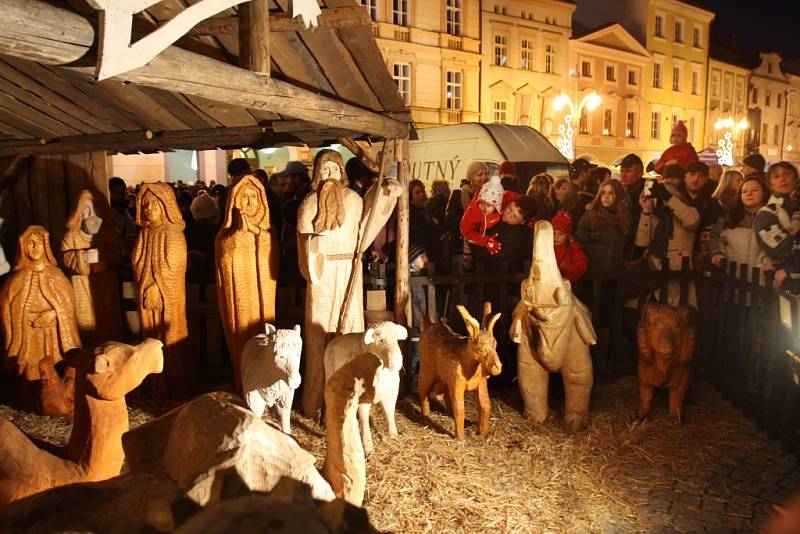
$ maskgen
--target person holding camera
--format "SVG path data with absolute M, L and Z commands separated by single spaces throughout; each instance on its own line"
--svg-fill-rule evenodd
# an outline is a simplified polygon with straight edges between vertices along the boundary
M 662 182 L 644 188 L 639 200 L 642 210 L 636 234 L 636 246 L 646 247 L 647 264 L 654 270 L 660 270 L 664 261 L 668 262 L 669 270 L 681 270 L 684 257 L 691 259 L 697 229 L 700 223 L 700 215 L 697 209 L 692 206 L 684 191 L 683 183 L 686 170 L 675 163 L 665 167 Z M 680 305 L 680 283 L 670 282 L 668 287 L 667 304 Z M 697 306 L 694 286 L 689 286 L 689 304 Z

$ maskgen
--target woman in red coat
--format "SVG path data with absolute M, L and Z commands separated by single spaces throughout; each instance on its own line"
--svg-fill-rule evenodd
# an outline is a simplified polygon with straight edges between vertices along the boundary
M 553 218 L 552 223 L 554 234 L 553 238 L 557 263 L 562 276 L 572 282 L 581 278 L 586 272 L 588 268 L 588 258 L 578 243 L 573 236 L 573 224 L 572 219 L 568 212 L 559 210 Z

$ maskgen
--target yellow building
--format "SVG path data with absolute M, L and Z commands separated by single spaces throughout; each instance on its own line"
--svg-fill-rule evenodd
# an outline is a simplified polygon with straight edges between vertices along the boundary
M 789 80 L 789 87 L 786 99 L 787 107 L 786 124 L 784 134 L 784 152 L 783 157 L 792 163 L 796 166 L 800 166 L 800 60 L 784 61 L 782 67 Z
M 750 113 L 753 118 L 753 133 L 755 138 L 752 144 L 765 159 L 768 165 L 784 159 L 785 154 L 784 135 L 784 128 L 787 123 L 786 99 L 790 88 L 789 78 L 785 75 L 781 68 L 781 57 L 775 53 L 760 53 L 760 65 L 754 70 L 750 79 L 749 103 Z
M 571 35 L 572 15 L 576 7 L 575 3 L 559 0 L 487 0 L 482 3 L 482 44 L 481 97 L 480 122 L 529 125 L 552 137 L 557 133 L 553 125 L 552 100 L 566 90 L 569 68 L 569 40 Z
M 418 127 L 480 120 L 480 0 L 474 0 L 360 0 L 369 10 L 374 23 L 376 39 L 385 61 L 412 113 L 413 120 Z
M 568 96 L 578 103 L 593 91 L 601 97 L 601 104 L 591 112 L 585 106 L 580 114 L 575 142 L 575 155 L 593 155 L 603 164 L 612 164 L 631 152 L 640 153 L 643 147 L 643 137 L 648 133 L 645 113 L 647 109 L 643 94 L 643 77 L 651 60 L 651 55 L 635 38 L 617 22 L 576 35 L 570 42 L 570 64 L 573 68 Z
M 752 65 L 748 65 L 745 59 L 728 50 L 717 47 L 712 49 L 708 64 L 708 82 L 706 94 L 706 106 L 705 133 L 703 145 L 716 149 L 720 149 L 720 140 L 724 138 L 726 132 L 730 132 L 734 143 L 732 155 L 734 161 L 740 161 L 746 153 L 746 142 L 750 128 L 748 113 L 747 92 Z M 736 126 L 744 120 L 748 121 L 747 127 L 743 129 Z M 722 124 L 724 120 L 735 125 L 728 128 Z

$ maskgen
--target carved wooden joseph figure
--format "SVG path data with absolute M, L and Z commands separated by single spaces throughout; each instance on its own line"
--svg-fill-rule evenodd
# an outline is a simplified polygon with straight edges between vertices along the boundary
M 49 371 L 42 366 L 49 367 L 61 361 L 64 353 L 81 346 L 75 315 L 75 306 L 72 289 L 68 280 L 57 266 L 49 244 L 49 232 L 42 226 L 35 225 L 27 228 L 19 238 L 19 248 L 14 269 L 0 291 L 0 307 L 7 365 L 12 373 L 22 377 L 21 392 L 25 404 L 35 399 L 25 397 L 35 394 L 35 382 L 43 378 L 40 373 Z M 65 416 L 63 408 L 56 414 L 43 405 L 42 413 Z
M 299 209 L 297 222 L 299 267 L 308 284 L 306 299 L 305 335 L 306 357 L 302 405 L 305 415 L 315 417 L 321 409 L 324 392 L 324 352 L 330 333 L 364 332 L 363 298 L 361 290 L 355 290 L 345 310 L 346 295 L 351 272 L 355 278 L 353 288 L 362 288 L 362 274 L 360 268 L 353 269 L 358 263 L 363 252 L 389 218 L 402 191 L 400 183 L 393 179 L 387 179 L 379 192 L 374 185 L 367 193 L 364 199 L 348 187 L 341 154 L 332 150 L 320 150 L 315 158 L 312 180 L 312 192 L 305 197 Z M 375 213 L 369 220 L 374 205 Z M 379 195 L 375 205 L 375 194 Z
M 138 286 L 139 309 L 141 321 L 141 336 L 161 340 L 164 346 L 164 372 L 154 379 L 159 392 L 188 392 L 192 390 L 196 373 L 188 348 L 188 333 L 185 306 L 185 276 L 187 261 L 187 247 L 183 231 L 184 223 L 171 186 L 165 183 L 144 183 L 141 188 L 136 200 L 137 225 L 142 226 L 132 256 L 134 276 Z
M 269 210 L 264 189 L 260 182 L 252 175 L 248 175 L 237 181 L 229 193 L 225 221 L 215 240 L 218 303 L 227 342 L 233 364 L 233 378 L 236 389 L 241 389 L 241 356 L 245 345 L 249 339 L 263 332 L 264 323 L 274 323 L 277 279 L 279 258 L 277 240 L 270 225 Z
M 66 224 L 67 230 L 61 244 L 65 269 L 70 276 L 75 297 L 76 317 L 80 334 L 85 345 L 125 339 L 118 289 L 118 269 L 122 261 L 122 240 L 109 206 L 102 196 L 95 197 L 89 190 L 83 190 L 79 196 L 74 210 Z

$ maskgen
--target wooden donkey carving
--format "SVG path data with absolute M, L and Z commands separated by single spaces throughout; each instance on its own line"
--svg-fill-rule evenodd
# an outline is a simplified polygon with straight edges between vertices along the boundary
M 101 481 L 120 474 L 124 458 L 121 437 L 128 429 L 128 415 L 125 395 L 136 388 L 149 373 L 160 373 L 163 368 L 162 342 L 154 339 L 148 339 L 135 346 L 112 342 L 99 346 L 93 353 L 84 350 L 76 364 L 77 371 L 75 395 L 74 422 L 69 442 L 60 457 L 37 447 L 15 424 L 0 418 L 0 506 L 32 494 L 71 483 Z
M 555 257 L 552 225 L 546 221 L 538 221 L 535 226 L 533 260 L 530 275 L 521 285 L 521 301 L 515 310 L 510 333 L 511 339 L 518 344 L 518 378 L 526 417 L 538 423 L 544 422 L 548 414 L 548 393 L 549 373 L 562 373 L 565 391 L 565 422 L 571 431 L 581 430 L 588 422 L 590 395 L 593 383 L 593 369 L 588 347 L 597 342 L 589 310 L 573 295 L 569 281 L 562 279 Z
M 478 431 L 480 435 L 488 435 L 491 404 L 488 389 L 488 377 L 497 375 L 503 370 L 496 349 L 497 343 L 492 332 L 494 326 L 501 313 L 491 314 L 491 304 L 487 302 L 484 306 L 482 322 L 478 323 L 462 305 L 456 306 L 467 327 L 468 337 L 458 335 L 447 326 L 441 323 L 436 324 L 427 316 L 421 320 L 419 394 L 422 415 L 430 415 L 429 394 L 432 388 L 437 394 L 444 393 L 447 405 L 455 421 L 455 437 L 460 440 L 464 438 L 464 391 L 475 391 L 478 414 Z

